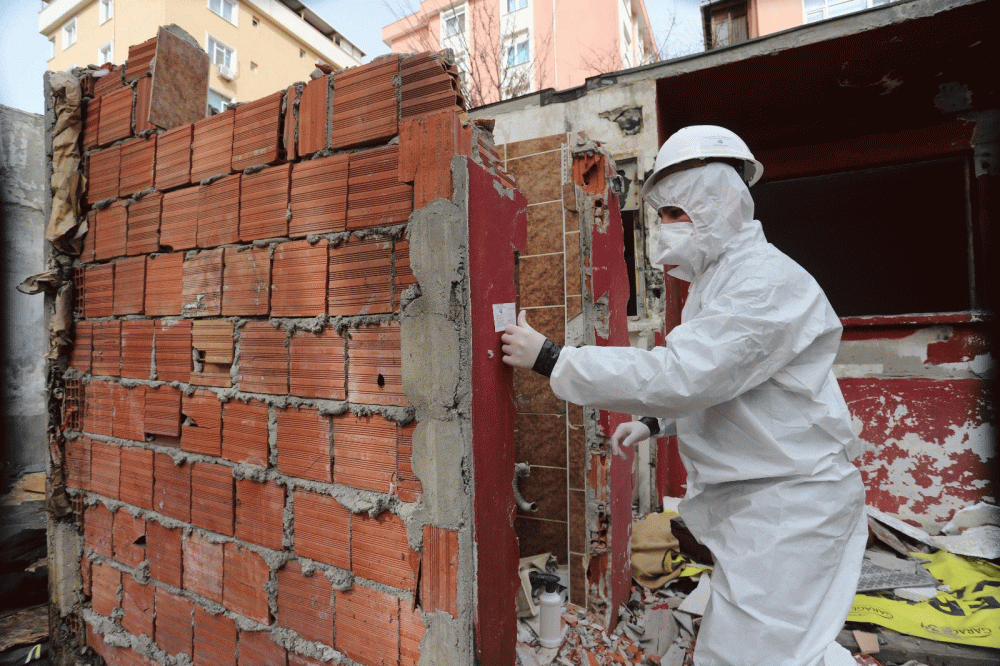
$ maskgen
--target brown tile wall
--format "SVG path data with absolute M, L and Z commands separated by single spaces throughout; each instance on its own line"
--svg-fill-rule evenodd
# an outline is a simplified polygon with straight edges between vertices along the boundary
M 517 461 L 531 464 L 531 475 L 520 482 L 523 497 L 540 505 L 536 514 L 518 513 L 515 524 L 523 557 L 551 552 L 561 565 L 570 566 L 570 600 L 585 606 L 584 561 L 586 542 L 583 415 L 581 409 L 556 398 L 546 380 L 529 371 L 515 370 L 515 387 L 518 410 L 516 430 Z M 526 310 L 532 326 L 559 344 L 565 344 L 567 325 L 581 313 L 580 233 L 568 151 L 573 135 L 562 134 L 497 146 L 506 168 L 528 200 L 527 246 L 519 262 L 519 307 Z
M 86 642 L 109 663 L 162 663 L 184 653 L 195 663 L 319 664 L 322 646 L 300 655 L 293 635 L 328 646 L 360 664 L 416 664 L 424 628 L 416 598 L 418 553 L 407 539 L 406 505 L 421 502 L 422 488 L 412 469 L 413 411 L 402 390 L 398 315 L 401 293 L 414 282 L 405 230 L 415 191 L 449 197 L 451 155 L 494 155 L 478 129 L 458 118 L 465 105 L 457 91 L 457 72 L 434 55 L 394 56 L 297 86 L 200 121 L 164 131 L 131 114 L 135 97 L 148 98 L 150 43 L 129 50 L 128 80 L 119 67 L 84 86 L 92 96 L 83 121 L 88 173 L 91 229 L 75 274 L 77 346 L 72 350 L 74 416 L 67 449 L 69 493 L 88 505 L 82 512 L 87 607 L 102 618 L 86 625 Z M 457 532 L 428 526 L 429 564 L 421 584 L 428 610 L 456 614 Z M 140 653 L 106 643 L 101 633 L 130 633 L 133 646 L 149 643 Z M 562 290 L 550 293 L 553 329 L 561 327 Z M 552 503 L 546 521 L 566 525 L 566 511 Z M 535 477 L 556 483 L 558 460 Z M 421 162 L 430 139 L 438 148 L 433 164 Z M 545 253 L 537 261 L 558 266 L 556 253 Z

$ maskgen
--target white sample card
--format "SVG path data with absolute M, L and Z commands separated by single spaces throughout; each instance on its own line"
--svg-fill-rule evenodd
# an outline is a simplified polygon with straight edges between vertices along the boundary
M 495 328 L 495 332 L 499 332 L 504 331 L 507 326 L 516 323 L 516 303 L 493 304 L 493 312 Z

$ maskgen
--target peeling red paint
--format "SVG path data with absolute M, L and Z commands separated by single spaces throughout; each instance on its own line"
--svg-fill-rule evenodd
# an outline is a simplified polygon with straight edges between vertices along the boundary
M 994 419 L 983 383 L 975 379 L 937 380 L 922 378 L 894 378 L 890 379 L 841 379 L 840 385 L 854 418 L 856 429 L 869 448 L 859 461 L 871 505 L 926 528 L 946 522 L 955 509 L 982 501 L 991 492 L 987 484 L 989 465 L 996 464 L 995 451 L 989 451 L 989 430 Z
M 989 340 L 983 332 L 956 327 L 948 339 L 929 344 L 927 348 L 927 364 L 938 365 L 946 363 L 958 363 L 971 361 L 978 356 L 990 353 Z

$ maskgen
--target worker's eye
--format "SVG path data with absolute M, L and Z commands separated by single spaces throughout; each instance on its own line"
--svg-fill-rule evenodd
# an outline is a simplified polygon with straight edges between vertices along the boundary
M 684 213 L 681 209 L 677 207 L 667 206 L 669 207 L 664 207 L 659 210 L 660 217 L 672 220 L 679 218 Z

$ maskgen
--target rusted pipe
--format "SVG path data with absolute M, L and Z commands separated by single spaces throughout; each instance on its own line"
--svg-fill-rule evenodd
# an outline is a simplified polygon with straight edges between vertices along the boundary
M 525 462 L 520 463 L 516 463 L 514 469 L 514 475 L 512 481 L 512 487 L 515 501 L 519 510 L 526 512 L 536 512 L 538 508 L 537 503 L 526 501 L 522 496 L 519 489 L 519 478 L 530 476 L 530 465 Z

